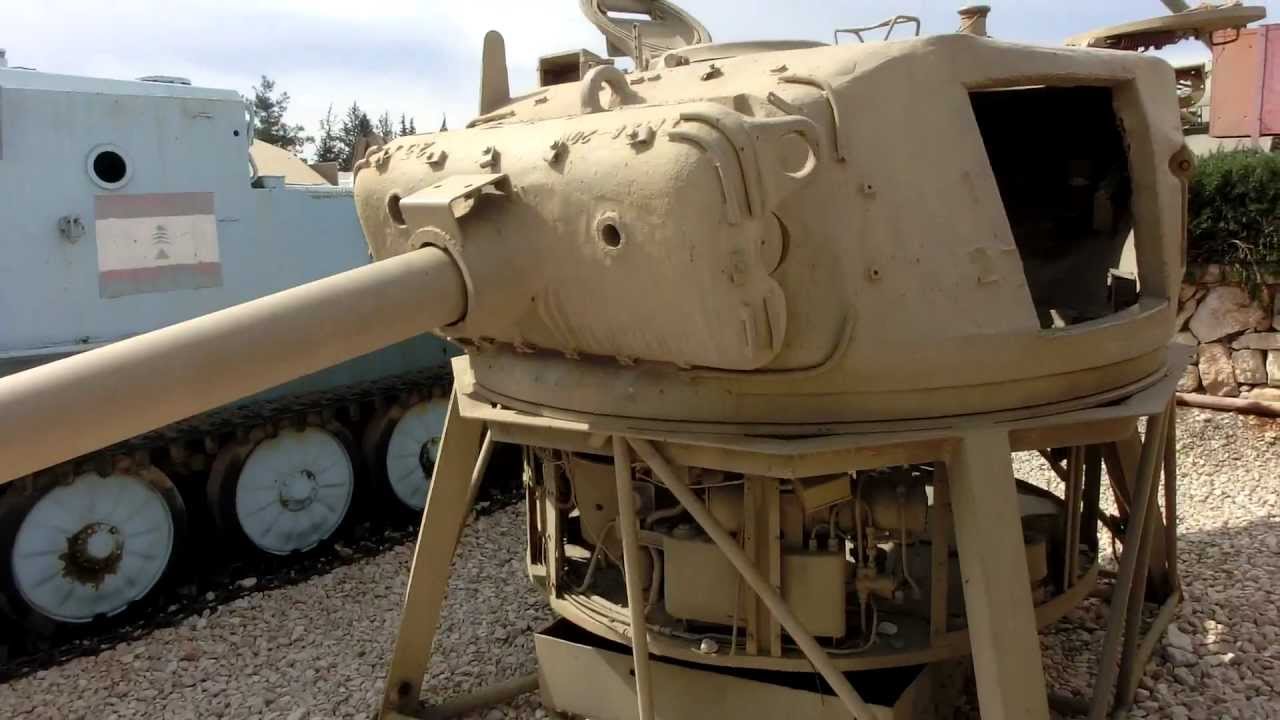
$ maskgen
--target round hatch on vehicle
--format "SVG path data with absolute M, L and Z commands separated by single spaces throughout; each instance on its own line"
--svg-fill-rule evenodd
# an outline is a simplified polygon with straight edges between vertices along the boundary
M 87 156 L 87 170 L 91 179 L 102 188 L 111 190 L 118 189 L 127 184 L 131 176 L 131 168 L 124 150 L 113 144 L 102 144 L 93 148 Z

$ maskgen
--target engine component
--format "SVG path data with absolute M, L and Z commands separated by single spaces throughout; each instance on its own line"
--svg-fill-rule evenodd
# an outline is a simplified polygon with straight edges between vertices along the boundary
M 845 501 L 852 497 L 850 478 L 847 474 L 834 474 L 825 476 L 798 478 L 792 483 L 796 494 L 805 513 L 811 513 Z
M 740 581 L 734 568 L 716 548 L 714 544 L 705 538 L 683 539 L 672 536 L 663 539 L 664 601 L 666 611 L 675 618 L 707 622 L 729 626 L 745 620 L 745 612 L 742 608 Z
M 849 568 L 842 553 L 793 551 L 783 553 L 781 565 L 783 596 L 807 631 L 816 637 L 843 638 L 846 633 L 846 580 Z
M 732 533 L 741 532 L 743 525 L 744 501 L 744 490 L 741 484 L 718 485 L 711 486 L 707 491 L 706 495 L 709 510 L 719 523 L 728 531 Z M 788 534 L 784 529 L 782 534 L 785 539 Z M 798 534 L 802 534 L 803 530 L 799 528 Z M 800 522 L 804 520 L 801 515 Z M 797 532 L 794 528 L 793 533 Z

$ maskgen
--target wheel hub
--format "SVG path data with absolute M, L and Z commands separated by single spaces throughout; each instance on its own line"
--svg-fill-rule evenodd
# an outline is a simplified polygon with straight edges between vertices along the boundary
M 287 510 L 293 512 L 301 511 L 311 505 L 314 501 L 319 491 L 318 482 L 315 473 L 308 469 L 303 469 L 295 473 L 287 476 L 281 485 L 279 496 L 280 504 Z
M 88 523 L 67 539 L 67 550 L 61 557 L 64 567 L 64 575 L 79 582 L 96 587 L 108 576 L 116 571 L 123 555 L 124 537 L 117 526 L 103 522 Z
M 440 440 L 440 436 L 432 436 L 421 447 L 419 454 L 419 464 L 422 469 L 423 473 L 429 480 L 434 470 L 434 458 L 437 457 Z

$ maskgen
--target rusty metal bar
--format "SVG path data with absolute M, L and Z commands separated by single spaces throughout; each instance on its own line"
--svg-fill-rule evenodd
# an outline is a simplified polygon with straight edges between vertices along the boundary
M 1276 402 L 1211 396 L 1199 394 L 1177 393 L 1176 398 L 1178 403 L 1187 406 L 1210 409 L 1231 411 L 1275 417 L 1280 417 L 1280 403 Z
M 508 702 L 521 695 L 539 690 L 538 677 L 536 673 L 532 673 L 481 688 L 476 691 L 452 698 L 430 708 L 423 713 L 422 720 L 445 720 L 462 716 L 477 710 Z

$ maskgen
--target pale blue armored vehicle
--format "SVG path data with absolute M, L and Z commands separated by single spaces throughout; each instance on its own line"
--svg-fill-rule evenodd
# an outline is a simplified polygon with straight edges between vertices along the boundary
M 103 80 L 0 67 L 0 376 L 363 265 L 369 260 L 349 188 L 332 185 L 300 161 L 272 146 L 251 147 L 252 126 L 244 100 L 234 91 L 193 87 L 181 79 Z M 309 549 L 330 539 L 361 503 L 371 513 L 421 509 L 446 407 L 448 345 L 426 335 L 91 455 L 5 486 L 0 497 L 0 600 L 18 618 L 81 624 L 118 613 L 150 592 L 178 564 L 188 525 L 212 524 L 219 540 L 202 537 L 199 544 L 284 555 Z M 112 407 L 101 407 L 102 423 L 112 423 Z

